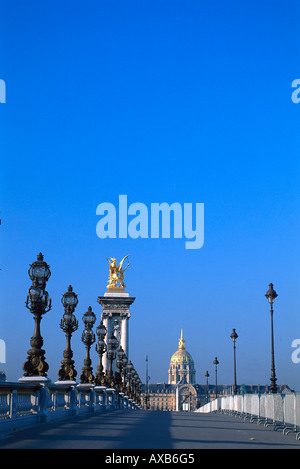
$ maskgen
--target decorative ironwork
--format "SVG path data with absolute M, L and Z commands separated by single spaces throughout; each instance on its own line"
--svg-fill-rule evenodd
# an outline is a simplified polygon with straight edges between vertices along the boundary
M 126 393 L 130 399 L 131 397 L 132 399 L 132 382 L 134 367 L 131 361 L 129 361 L 126 368 Z
M 123 380 L 123 376 L 122 378 L 124 363 L 127 363 L 127 360 L 125 352 L 124 352 L 122 347 L 120 346 L 118 350 L 117 355 L 116 365 L 117 369 L 115 372 L 114 380 L 115 384 L 115 387 L 119 393 L 124 391 Z
M 113 332 L 111 332 L 111 333 L 107 340 L 107 355 L 109 364 L 109 368 L 106 372 L 106 384 L 110 387 L 114 387 L 115 384 L 113 371 L 112 366 L 114 359 L 115 361 L 116 355 L 116 350 L 118 346 L 118 341 Z
M 65 310 L 62 320 L 61 318 L 60 326 L 66 336 L 66 346 L 65 350 L 63 354 L 64 359 L 61 362 L 61 367 L 58 373 L 59 381 L 75 381 L 77 374 L 74 366 L 75 362 L 72 358 L 73 354 L 71 347 L 71 337 L 74 332 L 78 329 L 78 322 L 76 318 L 73 313 L 78 303 L 77 295 L 73 291 L 71 284 L 66 292 L 63 296 L 61 300 Z
M 83 384 L 93 383 L 94 380 L 93 369 L 91 365 L 92 362 L 90 356 L 90 350 L 91 346 L 95 341 L 95 335 L 92 330 L 93 326 L 96 321 L 96 317 L 92 310 L 90 305 L 87 312 L 83 316 L 83 321 L 85 326 L 84 330 L 82 334 L 82 341 L 86 347 L 86 356 L 84 360 L 84 365 L 82 369 L 82 373 L 80 376 L 80 382 Z
M 219 397 L 218 396 L 218 392 L 217 377 L 217 367 L 219 363 L 218 359 L 217 358 L 216 356 L 213 362 L 213 363 L 215 366 L 215 398 Z
M 104 339 L 105 339 L 107 331 L 106 327 L 104 325 L 102 319 L 99 325 L 96 330 L 96 333 L 98 337 L 98 341 L 96 345 L 96 350 L 99 356 L 99 363 L 97 369 L 97 371 L 95 377 L 95 384 L 97 385 L 104 386 L 105 384 L 105 374 L 103 370 L 103 355 L 106 351 L 107 350 L 107 346 Z
M 273 288 L 273 283 L 269 283 L 269 288 L 265 295 L 268 300 L 270 305 L 271 325 L 271 372 L 270 383 L 271 381 L 270 392 L 276 394 L 277 392 L 277 386 L 276 381 L 277 381 L 275 369 L 274 347 L 274 341 L 273 320 L 273 305 L 276 297 L 278 296 L 276 292 Z
M 207 370 L 205 374 L 206 380 L 206 401 L 208 404 L 209 400 L 209 382 L 208 380 L 209 376 L 210 376 L 208 371 Z
M 39 376 L 46 377 L 49 366 L 45 360 L 45 352 L 42 348 L 43 344 L 43 339 L 41 335 L 40 325 L 43 314 L 44 314 L 51 310 L 51 300 L 48 295 L 48 293 L 45 289 L 46 283 L 49 279 L 51 275 L 50 268 L 48 264 L 44 261 L 43 253 L 39 253 L 36 261 L 31 264 L 28 272 L 32 282 L 32 284 L 29 290 L 25 304 L 26 306 L 34 316 L 35 326 L 33 335 L 30 342 L 31 348 L 27 353 L 28 354 L 26 362 L 23 364 L 24 376 L 27 377 Z
M 234 356 L 234 379 L 233 394 L 236 395 L 237 393 L 237 388 L 236 369 L 236 343 L 238 336 L 234 327 L 230 336 L 233 342 Z

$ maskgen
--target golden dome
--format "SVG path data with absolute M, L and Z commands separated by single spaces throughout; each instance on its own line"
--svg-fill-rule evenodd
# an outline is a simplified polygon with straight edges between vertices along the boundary
M 174 364 L 179 363 L 192 363 L 193 361 L 192 356 L 185 350 L 178 350 L 173 354 L 171 358 L 170 363 Z
M 193 360 L 192 356 L 185 349 L 185 341 L 183 337 L 183 332 L 181 328 L 181 336 L 179 340 L 179 344 L 178 349 L 172 356 L 170 362 L 170 364 L 183 363 L 190 363 L 188 364 L 194 363 Z

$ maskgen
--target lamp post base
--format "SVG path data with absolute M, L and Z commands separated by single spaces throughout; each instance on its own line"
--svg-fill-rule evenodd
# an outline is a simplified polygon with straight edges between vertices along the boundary
M 56 380 L 55 385 L 62 385 L 69 386 L 67 385 L 77 386 L 78 383 L 76 381 L 70 380 L 59 380 L 61 381 L 57 381 Z
M 49 383 L 51 380 L 48 378 L 44 376 L 24 376 L 20 378 L 17 380 L 21 383 L 38 384 L 38 383 L 45 384 Z

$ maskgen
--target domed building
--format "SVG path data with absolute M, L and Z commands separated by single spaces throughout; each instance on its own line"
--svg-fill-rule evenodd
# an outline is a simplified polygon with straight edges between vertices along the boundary
M 204 370 L 202 370 L 203 374 L 206 378 L 206 384 L 196 384 L 194 362 L 192 357 L 186 349 L 182 329 L 179 341 L 178 349 L 172 356 L 170 362 L 168 383 L 150 383 L 146 379 L 146 384 L 143 384 L 141 396 L 144 408 L 156 411 L 194 411 L 199 407 L 216 398 L 216 388 L 215 384 L 208 384 L 209 373 L 204 375 Z M 238 385 L 239 394 L 248 393 L 255 393 L 268 392 L 268 384 L 265 388 L 258 385 Z M 218 384 L 218 391 L 219 395 L 231 395 L 233 386 Z M 282 388 L 280 385 L 279 392 L 287 392 L 288 387 Z M 146 375 L 149 380 L 148 371 L 148 355 L 147 357 L 147 364 Z
M 172 355 L 170 362 L 168 384 L 175 384 L 179 383 L 194 384 L 197 382 L 195 377 L 196 373 L 193 359 L 189 352 L 186 349 L 185 344 L 185 340 L 183 337 L 183 332 L 181 328 L 181 336 L 179 340 L 178 350 Z

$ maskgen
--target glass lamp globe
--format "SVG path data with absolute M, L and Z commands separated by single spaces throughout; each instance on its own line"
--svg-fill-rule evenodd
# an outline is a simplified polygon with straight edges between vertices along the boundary
M 49 266 L 44 260 L 43 254 L 39 253 L 37 257 L 37 261 L 33 262 L 33 264 L 31 264 L 28 272 L 30 277 L 32 281 L 36 280 L 39 286 L 40 285 L 45 285 L 46 283 L 49 279 L 51 275 L 51 272 Z

